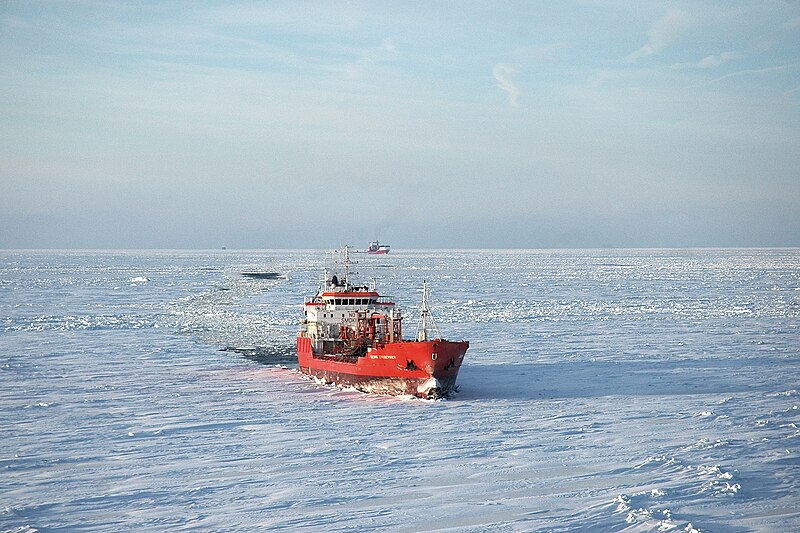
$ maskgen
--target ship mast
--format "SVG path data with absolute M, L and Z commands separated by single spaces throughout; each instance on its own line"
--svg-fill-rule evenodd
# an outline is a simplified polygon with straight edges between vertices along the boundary
M 349 263 L 350 265 L 349 256 L 349 245 L 345 245 L 343 251 L 343 257 L 344 279 L 345 287 L 348 288 L 349 286 Z
M 439 331 L 429 307 L 429 293 L 427 281 L 423 280 L 423 295 L 421 311 L 421 318 L 417 328 L 417 333 L 416 337 L 418 341 L 423 342 L 428 340 L 433 333 L 434 338 L 441 338 Z

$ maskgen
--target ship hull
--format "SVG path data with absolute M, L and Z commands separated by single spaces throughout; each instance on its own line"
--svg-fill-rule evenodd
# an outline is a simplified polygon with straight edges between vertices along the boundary
M 363 357 L 337 355 L 313 354 L 310 337 L 298 336 L 297 341 L 298 360 L 300 371 L 326 382 L 351 387 L 364 392 L 392 395 L 410 395 L 425 398 L 445 397 L 455 390 L 457 376 L 465 353 L 469 345 L 468 341 L 450 341 L 438 339 L 424 342 L 408 341 L 382 344 L 372 348 Z

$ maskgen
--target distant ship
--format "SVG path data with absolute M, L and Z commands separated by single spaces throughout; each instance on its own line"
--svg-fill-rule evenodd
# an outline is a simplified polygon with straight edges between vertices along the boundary
M 468 341 L 452 341 L 441 339 L 428 306 L 428 289 L 424 283 L 420 325 L 413 340 L 404 340 L 402 336 L 403 315 L 394 303 L 381 298 L 375 287 L 352 285 L 349 278 L 349 250 L 346 246 L 343 251 L 343 276 L 329 275 L 326 268 L 321 287 L 316 295 L 304 301 L 305 318 L 301 321 L 302 329 L 298 334 L 296 344 L 300 371 L 329 383 L 352 387 L 365 392 L 396 395 L 411 395 L 424 398 L 437 398 L 446 396 L 454 390 L 459 369 L 469 345 Z
M 386 244 L 380 244 L 378 240 L 371 242 L 370 241 L 367 251 L 368 254 L 388 254 L 390 250 L 390 245 Z

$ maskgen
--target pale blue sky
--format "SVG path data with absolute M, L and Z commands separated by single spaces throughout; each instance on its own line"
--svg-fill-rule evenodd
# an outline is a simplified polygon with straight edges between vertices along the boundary
M 630 2 L 608 1 L 542 2 L 118 2 L 110 1 L 40 2 L 0 1 L 0 247 L 325 247 L 380 239 L 398 247 L 779 246 L 800 246 L 800 5 L 796 2 Z

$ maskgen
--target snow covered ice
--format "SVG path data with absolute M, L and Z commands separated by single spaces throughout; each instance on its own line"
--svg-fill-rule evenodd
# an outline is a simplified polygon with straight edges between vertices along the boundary
M 294 371 L 294 338 L 304 298 L 315 290 L 325 258 L 321 251 L 1 251 L 0 261 L 0 530 L 162 531 L 167 529 L 357 531 L 798 531 L 800 521 L 800 249 L 747 250 L 393 251 L 389 257 L 363 257 L 356 269 L 406 310 L 415 324 L 423 278 L 429 280 L 437 322 L 445 337 L 472 341 L 459 376 L 460 392 L 444 402 L 375 396 L 320 385 Z M 286 279 L 250 279 L 239 272 L 258 269 L 286 273 Z

